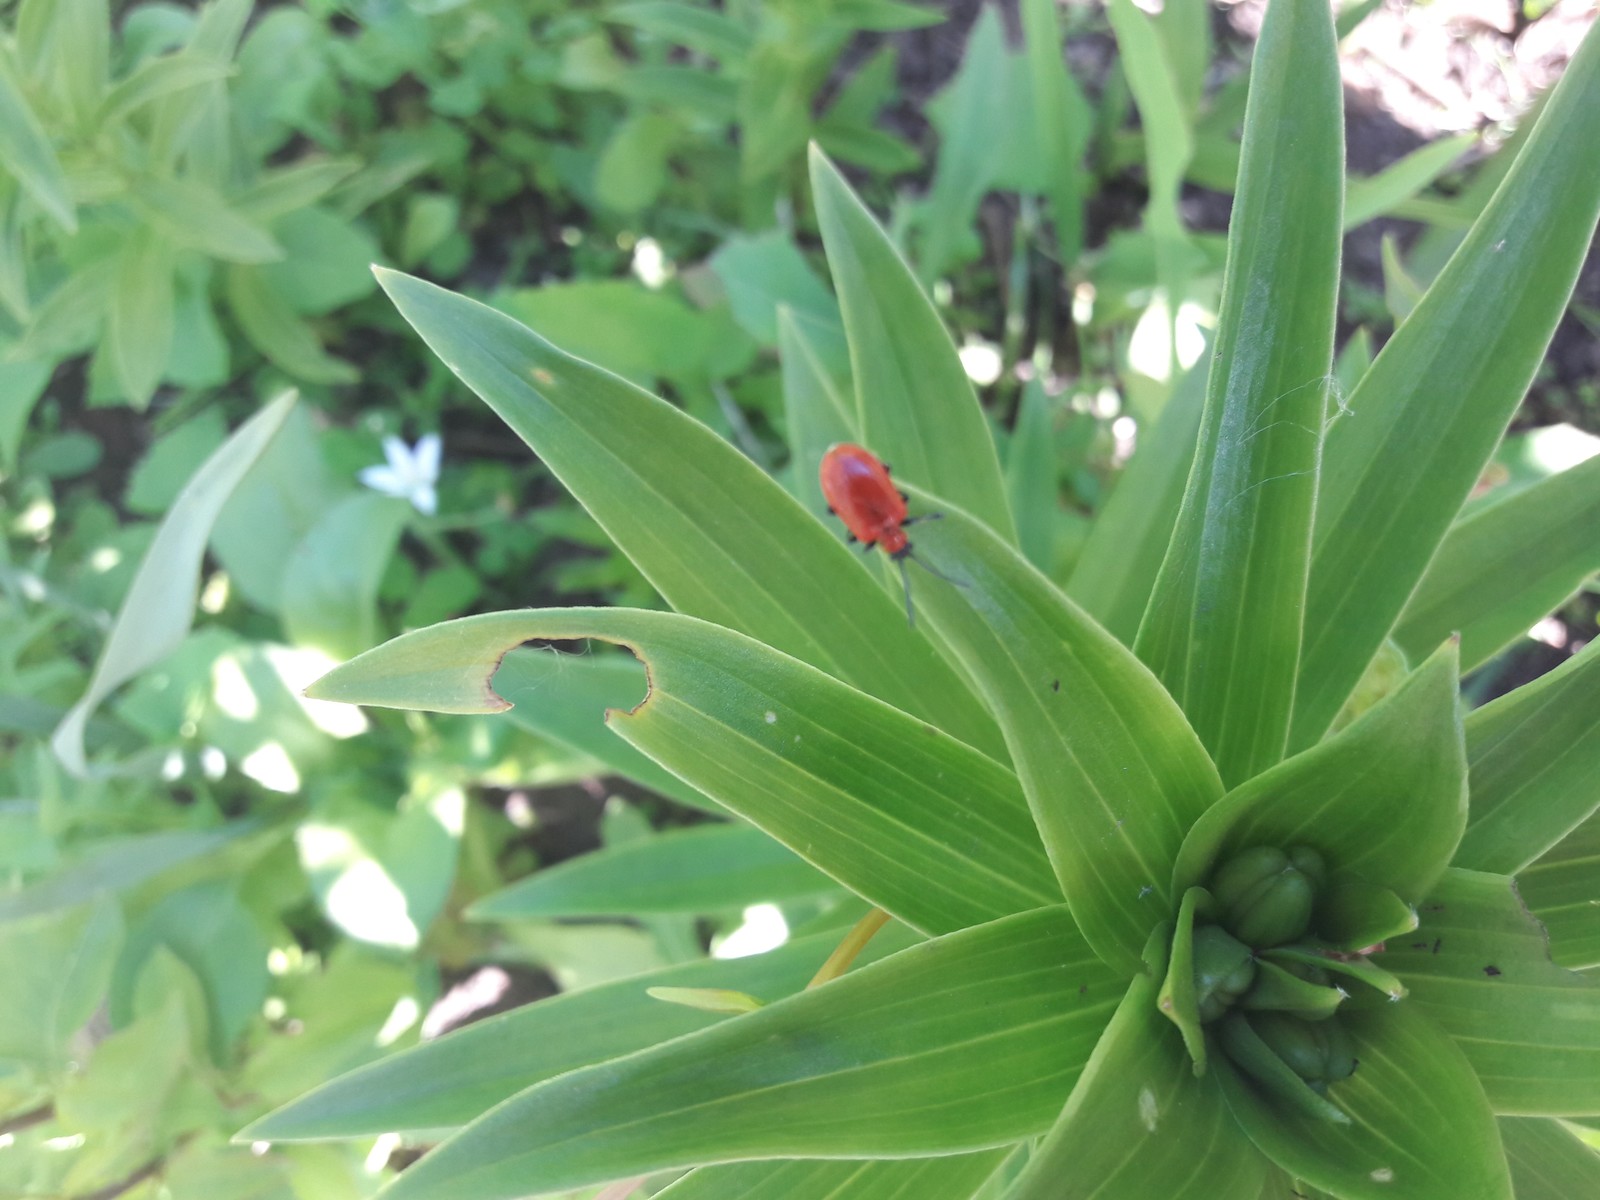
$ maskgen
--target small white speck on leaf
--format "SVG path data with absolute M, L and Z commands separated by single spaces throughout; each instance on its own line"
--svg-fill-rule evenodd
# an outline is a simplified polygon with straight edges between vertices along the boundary
M 1393 1181 L 1394 1177 L 1394 1172 L 1391 1168 L 1383 1167 L 1374 1170 L 1370 1173 L 1370 1177 L 1374 1182 L 1383 1183 L 1388 1183 Z
M 1150 1133 L 1156 1132 L 1158 1124 L 1159 1114 L 1158 1104 L 1155 1096 L 1150 1088 L 1146 1087 L 1140 1090 L 1138 1098 L 1139 1114 L 1141 1121 Z
M 777 714 L 773 711 L 769 710 L 765 712 L 764 717 L 765 722 L 770 725 L 776 723 L 777 719 Z

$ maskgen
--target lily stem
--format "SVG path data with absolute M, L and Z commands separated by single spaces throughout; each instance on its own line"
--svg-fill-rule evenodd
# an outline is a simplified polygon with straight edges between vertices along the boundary
M 880 908 L 874 908 L 856 923 L 807 985 L 808 989 L 820 986 L 844 974 L 872 938 L 890 919 L 890 915 Z

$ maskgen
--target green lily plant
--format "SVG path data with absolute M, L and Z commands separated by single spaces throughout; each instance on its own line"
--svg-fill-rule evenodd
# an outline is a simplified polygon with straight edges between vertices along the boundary
M 1464 716 L 1457 679 L 1542 615 L 1600 562 L 1555 563 L 1541 535 L 1554 485 L 1597 487 L 1565 476 L 1460 516 L 1545 350 L 1600 213 L 1600 35 L 1590 34 L 1471 236 L 1346 397 L 1330 390 L 1344 166 L 1334 27 L 1326 0 L 1272 0 L 1256 52 L 1220 320 L 1203 386 L 1181 386 L 1125 476 L 1064 590 L 1018 553 L 1009 480 L 945 329 L 886 236 L 824 158 L 813 155 L 813 189 L 849 343 L 855 400 L 828 417 L 892 464 L 915 513 L 944 515 L 916 528 L 917 553 L 956 583 L 922 575 L 909 628 L 891 575 L 864 568 L 831 526 L 704 426 L 608 372 L 564 354 L 506 316 L 415 279 L 383 272 L 382 285 L 429 344 L 567 483 L 677 612 L 565 609 L 486 614 L 411 632 L 336 669 L 312 689 L 322 699 L 450 712 L 494 712 L 552 685 L 528 639 L 595 639 L 627 645 L 647 666 L 648 695 L 617 698 L 609 726 L 678 787 L 764 831 L 892 922 L 855 968 L 807 988 L 838 927 L 751 959 L 692 964 L 547 1000 L 361 1069 L 256 1122 L 241 1138 L 283 1140 L 453 1131 L 384 1193 L 392 1200 L 511 1200 L 693 1168 L 658 1195 L 683 1200 L 1395 1197 L 1449 1200 L 1600 1195 L 1600 1161 L 1570 1122 L 1600 1115 L 1600 946 L 1568 913 L 1600 898 L 1593 813 L 1600 800 L 1600 651 L 1587 650 L 1546 676 Z M 1523 872 L 1552 897 L 1548 935 L 1517 895 Z M 705 1008 L 660 1004 L 645 987 L 674 988 Z

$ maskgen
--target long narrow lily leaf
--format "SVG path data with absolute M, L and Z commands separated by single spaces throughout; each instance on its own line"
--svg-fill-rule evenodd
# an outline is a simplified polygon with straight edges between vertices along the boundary
M 992 437 L 948 331 L 893 243 L 821 151 L 812 147 L 811 178 L 818 218 L 848 337 L 861 432 L 866 445 L 894 468 L 897 476 L 939 493 L 973 513 L 1010 541 L 1015 537 Z
M 1065 590 L 1084 610 L 1124 643 L 1132 646 L 1180 511 L 1204 410 L 1207 373 L 1210 360 L 1206 355 L 1178 383 L 1151 429 L 1140 428 L 1136 451 L 1114 487 L 1105 506 L 1097 516 Z
M 1378 961 L 1405 981 L 1411 999 L 1457 1042 L 1473 1067 L 1497 1113 L 1508 1115 L 1600 1115 L 1600 981 L 1555 966 L 1550 960 L 1543 931 L 1524 908 L 1509 877 L 1452 868 L 1421 907 L 1422 923 L 1415 933 L 1390 944 Z
M 785 305 L 778 310 L 777 326 L 784 399 L 784 409 L 793 477 L 791 490 L 819 520 L 826 520 L 828 505 L 820 490 L 819 471 L 822 457 L 832 443 L 856 440 L 853 403 L 847 406 L 838 391 L 837 384 L 803 319 Z M 838 536 L 844 536 L 842 526 L 833 525 Z
M 494 920 L 586 916 L 624 916 L 643 913 L 708 913 L 828 892 L 835 884 L 762 831 L 742 824 L 721 824 L 669 832 L 585 854 L 532 875 L 473 904 L 469 917 Z
M 1600 644 L 1594 643 L 1551 672 L 1471 713 L 1465 723 L 1472 786 L 1469 822 L 1455 861 L 1458 866 L 1513 875 L 1544 853 L 1600 806 L 1600 790 L 1594 786 L 1600 775 Z
M 1059 465 L 1056 449 L 1052 404 L 1041 379 L 1028 379 L 1022 390 L 1013 431 L 1008 445 L 1004 473 L 1018 532 L 1018 547 L 1026 558 L 1043 572 L 1050 575 L 1056 556 L 1056 541 L 1061 522 L 1058 479 Z
M 1593 131 L 1600 119 L 1600 30 L 1591 30 L 1566 71 L 1502 187 L 1416 309 L 1390 339 L 1349 399 L 1350 415 L 1334 423 L 1326 443 L 1292 744 L 1299 749 L 1321 738 L 1386 637 L 1476 481 L 1536 370 L 1569 295 L 1600 214 L 1600 156 L 1592 152 Z
M 775 1157 L 904 1157 L 993 1148 L 1042 1131 L 1068 1093 L 1124 988 L 1076 934 L 1063 907 L 1017 916 L 925 943 L 827 984 L 621 1060 L 565 1074 L 504 1103 L 399 1176 L 387 1200 L 500 1200 L 541 1195 L 678 1166 Z
M 1546 854 L 1518 873 L 1518 887 L 1524 901 L 1547 929 L 1553 961 L 1573 969 L 1587 969 L 1600 966 L 1600 876 L 1600 814 L 1590 816 Z
M 1600 1154 L 1552 1119 L 1502 1118 L 1499 1122 L 1502 1139 L 1511 1170 L 1517 1200 L 1570 1200 L 1574 1197 L 1600 1195 Z
M 1001 1163 L 1007 1151 L 1001 1149 L 968 1155 L 919 1160 L 758 1162 L 701 1168 L 656 1195 L 658 1200 L 968 1200 Z
M 1093 124 L 1093 115 L 1083 93 L 1063 62 L 1060 12 L 1052 0 L 1022 0 L 1021 15 L 1029 77 L 1033 95 L 1040 155 L 1047 171 L 1045 190 L 1055 227 L 1058 257 L 1063 264 L 1074 264 L 1082 250 L 1085 173 L 1082 165 Z
M 91 713 L 115 689 L 178 648 L 191 627 L 206 543 L 220 510 L 247 471 L 272 440 L 296 401 L 291 391 L 271 403 L 240 428 L 206 460 L 177 497 L 146 552 L 111 629 L 85 693 L 68 712 L 52 736 L 51 746 L 67 770 L 80 777 L 89 771 L 84 748 L 84 732 Z
M 1223 790 L 1214 768 L 1182 714 L 1147 668 L 999 538 L 949 504 L 913 492 L 926 506 L 946 513 L 917 537 L 919 553 L 959 583 L 924 578 L 917 588 L 917 607 L 955 651 L 1003 726 L 1012 758 L 1058 879 L 1084 935 L 1108 961 L 1131 973 L 1140 970 L 1140 955 L 1151 929 L 1176 911 L 1178 893 L 1168 893 L 1171 869 L 1185 832 Z
M 1230 227 L 1228 264 L 1199 447 L 1176 528 L 1135 645 L 1181 705 L 1231 787 L 1279 761 L 1284 753 L 1293 701 L 1333 336 L 1339 256 L 1343 148 L 1339 78 L 1331 11 L 1323 0 L 1277 0 L 1268 8 L 1252 71 L 1239 181 Z
M 430 347 L 524 439 L 676 609 L 743 632 L 834 674 L 989 750 L 999 748 L 992 725 L 964 686 L 927 642 L 906 626 L 904 615 L 882 588 L 856 568 L 847 549 L 759 468 L 696 420 L 609 372 L 563 353 L 514 320 L 473 301 L 408 276 L 380 270 L 380 283 Z
M 1487 508 L 1452 527 L 1407 605 L 1393 636 L 1402 649 L 1417 658 L 1453 631 L 1461 634 L 1462 671 L 1471 670 L 1520 637 L 1535 622 L 1561 606 L 1600 565 L 1600 540 L 1594 536 L 1600 525 L 1600 458 L 1594 458 Z
M 716 988 L 738 990 L 768 1002 L 802 990 L 838 942 L 838 933 L 828 932 L 797 939 L 769 953 L 725 961 L 705 960 L 561 995 L 475 1023 L 332 1080 L 254 1123 L 239 1135 L 239 1140 L 302 1141 L 374 1136 L 387 1131 L 411 1132 L 464 1126 L 500 1102 L 541 1081 L 583 1067 L 621 1057 L 726 1020 L 726 1016 L 657 1000 L 646 994 L 649 987 Z M 906 947 L 914 935 L 894 924 L 879 933 L 863 952 L 862 965 Z
M 1460 159 L 1477 141 L 1476 135 L 1468 133 L 1440 139 L 1427 144 L 1372 176 L 1351 179 L 1347 187 L 1343 218 L 1344 229 L 1351 229 L 1392 210 L 1424 189 Z
M 444 711 L 496 711 L 506 706 L 489 685 L 495 666 L 506 651 L 531 638 L 573 639 L 594 637 L 626 644 L 642 657 L 650 673 L 651 692 L 631 713 L 612 713 L 611 724 L 632 744 L 727 808 L 747 818 L 845 886 L 919 929 L 939 933 L 1056 901 L 1060 897 L 1013 774 L 993 761 L 918 720 L 740 634 L 684 616 L 622 609 L 514 611 L 463 619 L 404 635 L 339 667 L 307 691 L 313 698 Z
M 1337 736 L 1287 761 L 1234 790 L 1201 818 L 1183 844 L 1174 881 L 1175 890 L 1203 884 L 1211 868 L 1230 851 L 1258 845 L 1308 845 L 1324 855 L 1332 872 L 1358 874 L 1367 884 L 1392 890 L 1409 903 L 1419 902 L 1450 861 L 1466 821 L 1466 773 L 1453 646 L 1449 643 L 1391 694 Z
M 1263 1152 L 1295 1177 L 1345 1200 L 1464 1200 L 1512 1200 L 1511 1186 L 1492 1110 L 1461 1051 L 1426 1019 L 1401 1002 L 1363 1011 L 1342 1010 L 1338 1018 L 1352 1034 L 1358 1066 L 1351 1077 L 1329 1086 L 1328 1097 L 1351 1118 L 1348 1124 L 1317 1118 L 1266 1099 L 1223 1061 L 1217 1071 L 1236 1119 Z
M 610 770 L 693 808 L 717 810 L 715 803 L 627 743 L 614 736 L 605 723 L 605 711 L 614 708 L 628 709 L 639 703 L 649 689 L 644 666 L 629 655 L 569 655 L 537 650 L 518 650 L 506 656 L 495 676 L 495 690 L 513 706 L 509 719 L 527 729 L 590 756 Z
M 1233 1121 L 1212 1073 L 1198 1078 L 1176 1032 L 1156 1008 L 1159 973 L 1135 978 L 1054 1127 L 1039 1145 L 1007 1200 L 1057 1200 L 1068 1193 L 1076 1200 L 1143 1200 L 1148 1197 L 1193 1200 L 1254 1196 L 1261 1187 L 1269 1165 Z M 1068 1192 L 1062 1185 L 1067 1179 L 1078 1181 Z

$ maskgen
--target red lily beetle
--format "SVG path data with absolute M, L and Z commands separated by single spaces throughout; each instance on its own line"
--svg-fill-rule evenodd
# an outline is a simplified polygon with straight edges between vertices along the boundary
M 906 495 L 893 485 L 887 465 L 862 446 L 840 442 L 827 449 L 820 463 L 820 484 L 830 513 L 839 517 L 848 530 L 850 542 L 860 542 L 865 550 L 880 545 L 899 566 L 904 587 L 908 622 L 915 623 L 910 584 L 905 564 L 908 558 L 945 581 L 960 584 L 916 557 L 904 527 L 918 520 L 935 519 L 941 514 L 909 517 Z

